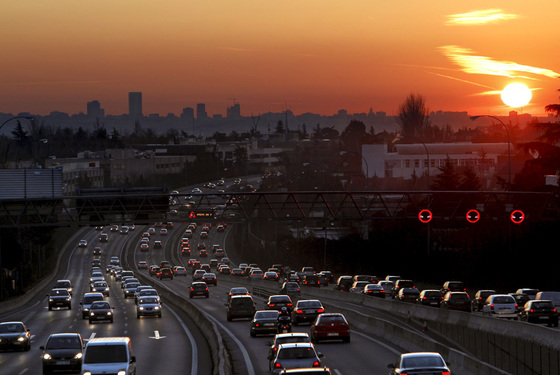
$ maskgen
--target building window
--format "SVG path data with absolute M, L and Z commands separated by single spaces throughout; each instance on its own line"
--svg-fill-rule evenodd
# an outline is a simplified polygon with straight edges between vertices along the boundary
M 411 160 L 407 159 L 405 161 L 405 168 L 410 168 L 410 161 Z
M 430 167 L 431 167 L 435 168 L 436 164 L 436 160 L 432 159 L 430 161 Z
M 420 161 L 419 159 L 415 159 L 414 162 L 414 167 L 416 168 L 420 167 Z

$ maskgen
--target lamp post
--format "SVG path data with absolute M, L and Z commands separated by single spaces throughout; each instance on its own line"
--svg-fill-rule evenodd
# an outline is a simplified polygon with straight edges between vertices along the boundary
M 368 187 L 369 171 L 369 167 L 367 161 L 363 156 L 362 154 L 354 151 L 340 151 L 340 155 L 345 155 L 348 153 L 356 154 L 357 155 L 361 157 L 364 162 L 366 167 L 365 184 L 365 189 L 368 190 L 369 186 Z
M 35 119 L 35 117 L 31 116 L 16 116 L 12 117 L 3 122 L 0 126 L 0 131 L 2 128 L 2 127 L 12 120 L 17 119 L 26 119 L 31 121 Z
M 511 190 L 511 149 L 510 134 L 508 128 L 505 123 L 498 118 L 494 116 L 490 115 L 478 115 L 476 116 L 470 116 L 470 121 L 474 121 L 482 117 L 486 117 L 491 118 L 499 122 L 504 128 L 506 132 L 508 145 L 508 186 L 507 190 Z
M 425 150 L 427 157 L 427 166 L 426 164 L 427 170 L 427 190 L 430 190 L 430 156 L 429 151 L 425 143 L 421 140 L 415 137 L 405 136 L 398 134 L 397 134 L 393 141 L 393 143 L 395 143 L 404 139 L 410 139 L 418 142 L 422 144 Z

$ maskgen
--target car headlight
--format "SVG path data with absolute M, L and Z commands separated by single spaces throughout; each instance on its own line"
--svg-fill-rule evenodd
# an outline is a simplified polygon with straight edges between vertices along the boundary
M 70 301 L 71 299 L 72 298 L 68 297 L 67 296 L 66 301 Z
M 52 357 L 47 353 L 46 352 L 43 356 L 43 359 L 48 360 L 52 359 Z
M 79 352 L 81 353 L 77 353 L 74 357 L 76 359 L 81 359 L 83 355 L 83 353 Z
M 154 309 L 154 310 L 158 310 L 161 308 L 159 306 L 155 306 Z
M 93 374 L 89 371 L 86 371 L 82 374 L 85 375 L 91 375 Z
M 94 316 L 95 314 L 95 312 L 91 311 L 90 316 Z
M 22 342 L 26 340 L 26 337 L 25 336 L 21 336 L 19 337 L 18 337 L 17 341 Z
M 112 312 L 108 312 L 107 315 L 112 315 Z
M 119 371 L 118 371 L 117 375 L 126 375 L 126 370 L 121 370 Z
M 144 310 L 144 307 L 140 306 L 139 309 L 140 310 Z
M 53 302 L 53 299 L 51 298 L 49 298 L 49 302 Z

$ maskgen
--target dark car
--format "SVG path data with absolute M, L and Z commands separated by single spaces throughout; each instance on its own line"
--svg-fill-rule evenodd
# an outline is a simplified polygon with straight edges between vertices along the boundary
M 113 309 L 107 301 L 96 301 L 91 304 L 90 308 L 89 317 L 89 321 L 90 325 L 93 321 L 100 321 L 107 320 L 113 323 L 114 319 L 113 314 Z
M 209 291 L 208 286 L 206 283 L 201 281 L 197 281 L 192 283 L 189 289 L 189 296 L 191 299 L 195 296 L 203 296 L 207 298 L 209 298 Z
M 150 276 L 157 276 L 158 273 L 160 269 L 160 267 L 156 265 L 151 265 L 149 268 L 149 272 Z
M 303 276 L 302 285 L 309 286 L 320 287 L 321 285 L 321 279 L 323 278 L 316 274 L 310 275 L 312 274 L 308 274 L 308 275 Z
M 558 319 L 559 321 L 558 313 L 555 307 L 553 302 L 549 300 L 530 300 L 519 310 L 519 316 L 520 320 L 525 321 L 531 323 L 545 323 L 550 326 L 558 327 Z
M 278 349 L 270 363 L 271 370 L 273 374 L 281 374 L 285 370 L 297 368 L 322 367 L 321 364 L 322 353 L 316 352 L 314 345 L 311 343 L 286 343 L 278 346 Z
M 463 282 L 459 281 L 446 281 L 443 285 L 442 289 L 441 290 L 442 295 L 444 295 L 448 292 L 464 292 L 467 290 L 466 289 Z
M 528 295 L 524 293 L 509 293 L 516 301 L 516 302 L 519 307 L 523 307 L 527 302 L 531 300 L 531 297 Z
M 253 338 L 258 334 L 276 334 L 278 330 L 278 322 L 279 312 L 275 310 L 259 310 L 261 311 L 256 311 L 251 322 L 250 327 L 250 334 Z
M 413 281 L 411 280 L 400 279 L 396 281 L 394 286 L 392 290 L 392 297 L 393 299 L 397 297 L 401 288 L 414 288 L 415 286 Z
M 475 295 L 472 301 L 471 300 L 472 311 L 482 311 L 482 307 L 486 301 L 487 297 L 493 294 L 497 294 L 498 293 L 494 290 L 478 290 L 475 294 Z
M 458 310 L 462 311 L 471 312 L 471 302 L 469 296 L 466 292 L 449 292 L 445 294 L 445 295 L 441 303 L 441 307 L 445 309 L 454 310 Z
M 171 268 L 164 267 L 159 270 L 157 276 L 158 274 L 159 279 L 162 280 L 166 278 L 170 279 L 172 280 L 174 276 Z
M 213 284 L 211 285 L 217 286 L 217 278 L 215 274 L 214 273 L 210 273 L 206 272 L 202 275 L 202 281 L 204 282 L 208 285 Z
M 45 345 L 40 347 L 43 352 L 42 357 L 43 374 L 49 374 L 55 371 L 65 371 L 80 372 L 82 365 L 82 357 L 84 345 L 81 335 L 78 333 L 56 333 L 50 335 Z
M 70 294 L 66 288 L 53 288 L 48 295 L 48 310 L 51 311 L 53 307 L 66 307 L 71 311 L 71 306 L 72 298 Z
M 293 307 L 293 303 L 291 298 L 287 295 L 270 295 L 266 304 L 266 309 L 269 310 L 276 310 L 280 311 L 283 307 L 285 307 L 290 311 L 291 311 Z
M 93 251 L 93 255 L 96 256 L 100 256 L 102 254 L 102 250 L 101 247 L 95 247 Z
M 82 314 L 82 319 L 84 319 L 88 317 L 89 316 L 91 304 L 96 301 L 104 301 L 104 296 L 102 293 L 96 292 L 93 292 L 89 293 L 85 293 L 83 297 L 82 302 L 80 302 Z
M 28 330 L 24 323 L 17 321 L 13 321 L 9 322 L 4 322 L 0 323 L 0 350 L 15 349 L 23 350 L 28 351 L 31 347 L 31 335 Z
M 426 305 L 424 306 L 429 306 L 440 307 L 443 296 L 440 291 L 441 290 L 430 289 L 426 289 L 421 291 L 416 301 L 419 304 Z
M 334 285 L 334 289 L 338 291 L 341 291 L 348 292 L 350 288 L 351 288 L 354 281 L 353 277 L 351 276 L 346 275 L 344 276 L 340 276 L 337 280 L 336 284 Z
M 294 308 L 292 312 L 292 321 L 295 326 L 302 322 L 311 322 L 315 320 L 319 314 L 324 313 L 324 308 L 320 301 L 315 299 L 316 300 L 299 300 Z
M 161 319 L 162 314 L 161 303 L 159 298 L 155 296 L 145 296 L 138 299 L 137 310 L 137 319 L 140 319 L 141 316 L 156 316 Z
M 130 282 L 132 283 L 127 283 L 124 288 L 123 293 L 125 299 L 130 298 L 134 298 L 135 296 L 136 290 L 141 284 L 137 282 Z
M 365 295 L 377 297 L 385 299 L 385 291 L 381 285 L 377 284 L 366 284 L 361 293 L 365 294 Z
M 297 296 L 301 295 L 301 291 L 298 283 L 293 281 L 287 281 L 289 282 L 284 282 L 280 291 L 279 290 L 279 294 L 282 294 L 290 296 Z
M 238 295 L 236 296 L 232 296 L 229 301 L 226 305 L 227 310 L 226 313 L 228 322 L 233 320 L 231 319 L 241 318 L 252 319 L 256 311 L 255 304 L 252 297 L 247 295 Z
M 63 280 L 57 280 L 57 281 L 53 287 L 53 289 L 58 288 L 63 288 L 67 289 L 70 295 L 72 296 L 73 291 L 72 284 L 70 280 L 65 279 Z
M 312 342 L 317 343 L 324 340 L 341 340 L 346 343 L 350 342 L 350 327 L 344 315 L 340 313 L 324 313 L 319 315 L 312 325 L 311 327 L 310 334 Z
M 416 302 L 419 297 L 420 293 L 419 289 L 413 288 L 400 288 L 398 296 L 397 294 L 396 300 L 403 302 L 417 303 Z

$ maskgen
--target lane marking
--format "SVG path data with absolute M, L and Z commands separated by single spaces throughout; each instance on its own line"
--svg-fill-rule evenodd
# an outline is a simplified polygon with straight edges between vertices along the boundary
M 193 336 L 184 323 L 180 318 L 176 312 L 170 307 L 166 305 L 166 309 L 170 311 L 175 317 L 187 335 L 191 344 L 192 349 L 191 364 L 191 374 L 198 374 L 198 348 L 195 340 Z
M 351 329 L 352 334 L 356 334 L 381 346 L 387 349 L 397 355 L 400 355 L 402 352 L 395 349 L 386 344 L 363 333 L 352 330 Z

